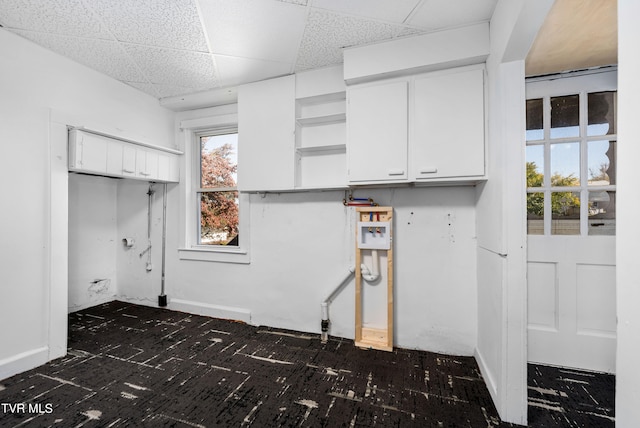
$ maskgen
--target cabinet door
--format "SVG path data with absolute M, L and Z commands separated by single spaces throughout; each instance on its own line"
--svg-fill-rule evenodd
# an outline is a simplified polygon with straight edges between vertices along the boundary
M 136 151 L 135 147 L 131 146 L 132 145 L 125 144 L 123 148 L 123 160 L 122 175 L 126 177 L 127 176 L 134 177 L 136 174 Z
M 159 181 L 168 182 L 179 182 L 179 178 L 178 159 L 177 155 L 165 153 L 158 153 L 158 176 Z
M 123 169 L 123 148 L 124 144 L 122 142 L 113 140 L 115 141 L 109 141 L 107 149 L 107 161 L 106 169 L 107 174 L 119 176 L 122 175 Z
M 158 178 L 158 153 L 153 150 L 141 148 L 136 148 L 136 176 L 143 179 L 152 180 Z
M 99 136 L 95 136 L 87 133 L 77 132 L 75 136 L 75 140 L 73 144 L 75 144 L 75 161 L 73 165 L 74 168 L 82 171 L 102 173 L 106 173 L 107 169 L 107 140 Z
M 414 106 L 412 120 L 412 136 L 410 149 L 411 165 L 411 179 L 417 181 L 424 181 L 430 179 L 481 176 L 485 173 L 484 163 L 485 159 L 484 128 L 484 94 L 483 77 L 484 73 L 481 68 L 443 74 L 435 74 L 416 77 L 414 89 Z
M 295 142 L 295 75 L 239 86 L 238 91 L 238 187 L 240 191 L 257 191 L 290 190 L 294 188 Z
M 405 79 L 351 87 L 348 90 L 347 132 L 347 152 L 348 178 L 350 183 L 361 184 L 368 182 L 407 181 L 408 94 L 408 83 Z

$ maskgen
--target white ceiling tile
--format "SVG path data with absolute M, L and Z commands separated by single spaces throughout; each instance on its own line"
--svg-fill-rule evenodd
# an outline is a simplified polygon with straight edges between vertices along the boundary
M 204 53 L 128 44 L 124 44 L 124 48 L 152 83 L 186 87 L 195 89 L 205 89 L 217 86 L 212 55 Z
M 111 0 L 84 0 L 97 14 L 107 27 L 119 41 L 146 45 L 208 52 L 206 40 L 194 0 L 139 0 L 133 1 Z
M 440 29 L 484 21 L 488 21 L 491 17 L 496 6 L 497 0 L 457 0 L 453 2 L 450 0 L 426 0 L 424 4 L 418 9 L 408 22 L 413 26 L 419 27 L 428 30 Z
M 304 29 L 304 22 L 308 8 L 299 5 L 270 0 L 200 0 L 200 6 L 212 53 L 233 56 L 293 63 Z
M 405 27 L 395 36 L 400 37 L 404 37 L 421 34 L 425 33 L 426 31 L 421 29 L 410 27 Z
M 111 35 L 91 11 L 79 0 L 0 0 L 0 24 L 7 28 L 29 30 L 74 36 L 108 39 L 114 39 Z
M 343 61 L 342 48 L 361 44 L 390 39 L 403 28 L 403 27 L 354 17 L 342 15 L 319 9 L 313 9 L 309 15 L 296 66 L 298 68 L 311 68 L 340 63 Z
M 155 85 L 149 84 L 150 83 L 133 82 L 125 81 L 122 83 L 124 83 L 132 87 L 148 94 L 156 98 L 159 98 L 160 94 L 159 93 L 156 89 Z
M 320 8 L 343 13 L 394 23 L 403 23 L 413 10 L 422 0 L 351 0 L 347 1 L 343 0 L 314 0 L 312 4 L 313 8 Z
M 159 93 L 160 98 L 176 96 L 194 93 L 198 91 L 191 88 L 177 86 L 157 84 L 158 85 L 153 85 L 155 90 Z
M 249 59 L 237 57 L 221 56 L 216 55 L 215 60 L 219 74 L 219 84 L 223 87 L 233 86 L 244 83 L 257 81 L 288 74 L 291 72 L 291 64 L 279 62 Z
M 36 32 L 16 30 L 14 32 L 48 49 L 112 77 L 121 80 L 144 82 L 146 79 L 117 42 L 99 39 L 87 39 Z

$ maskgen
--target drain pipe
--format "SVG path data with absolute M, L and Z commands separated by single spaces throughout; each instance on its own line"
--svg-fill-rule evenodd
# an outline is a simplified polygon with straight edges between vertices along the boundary
M 167 183 L 164 183 L 163 188 L 163 210 L 162 241 L 162 248 L 161 271 L 161 291 L 158 297 L 158 305 L 161 307 L 167 307 L 167 297 L 165 293 L 165 266 L 166 244 L 166 219 L 167 197 Z
M 355 267 L 350 267 L 347 275 L 342 281 L 321 304 L 321 314 L 322 318 L 321 323 L 321 339 L 322 343 L 326 343 L 328 339 L 328 335 L 330 323 L 329 318 L 329 312 L 328 307 L 329 305 L 345 287 L 353 276 L 355 272 Z
M 365 264 L 361 264 L 362 277 L 365 281 L 370 282 L 374 282 L 378 279 L 380 275 L 379 262 L 378 252 L 375 248 L 371 251 L 372 259 L 372 271 Z

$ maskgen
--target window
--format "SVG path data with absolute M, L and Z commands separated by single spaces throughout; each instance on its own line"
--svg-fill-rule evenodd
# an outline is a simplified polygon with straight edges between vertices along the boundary
M 617 92 L 613 91 L 585 92 L 559 96 L 546 96 L 526 101 L 526 167 L 528 235 L 615 235 L 616 105 Z
M 238 136 L 237 132 L 229 133 L 214 134 L 206 133 L 197 135 L 199 146 L 199 185 L 196 189 L 196 198 L 198 217 L 198 245 L 212 245 L 239 246 L 239 196 L 237 188 L 237 152 Z
M 237 187 L 238 149 L 240 139 L 237 128 L 237 105 L 227 105 L 212 109 L 215 115 L 203 117 L 186 118 L 178 124 L 184 138 L 184 168 L 180 188 L 181 195 L 182 223 L 180 234 L 182 245 L 179 251 L 179 259 L 233 263 L 250 263 L 250 233 L 249 229 L 250 209 L 250 198 L 249 194 L 238 191 Z

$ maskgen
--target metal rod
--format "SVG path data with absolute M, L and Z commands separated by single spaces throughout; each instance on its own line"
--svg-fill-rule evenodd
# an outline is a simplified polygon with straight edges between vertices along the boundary
M 162 249 L 161 272 L 161 296 L 165 296 L 165 266 L 166 244 L 166 227 L 167 223 L 166 219 L 167 197 L 167 183 L 164 183 L 163 188 L 163 216 L 162 239 Z

